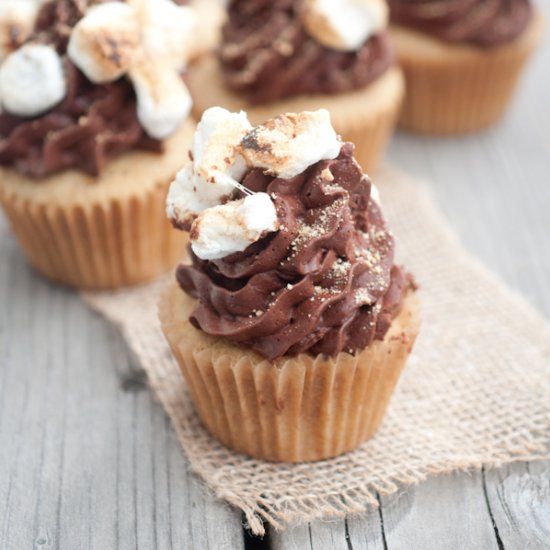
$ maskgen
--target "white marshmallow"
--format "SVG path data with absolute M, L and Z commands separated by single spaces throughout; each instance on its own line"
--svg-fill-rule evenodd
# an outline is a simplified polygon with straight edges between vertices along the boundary
M 214 52 L 218 47 L 221 41 L 221 30 L 227 18 L 227 0 L 190 0 L 191 7 L 196 15 L 197 24 L 196 35 L 200 36 L 201 40 L 195 40 L 190 53 L 191 58 L 197 57 L 205 53 Z
M 290 113 L 278 116 L 251 130 L 244 138 L 241 145 L 241 151 L 250 166 L 263 168 L 271 174 L 286 179 L 294 177 L 302 172 L 320 160 L 336 158 L 340 151 L 342 144 L 331 124 L 329 112 L 325 108 L 312 112 L 305 111 L 298 114 Z
M 68 46 L 68 56 L 79 69 L 94 83 L 100 83 L 111 82 L 123 76 L 128 70 L 140 48 L 141 39 L 139 22 L 135 10 L 129 5 L 119 2 L 107 2 L 88 9 L 87 13 L 77 24 L 72 31 Z
M 143 46 L 150 54 L 169 58 L 174 68 L 179 71 L 184 69 L 195 45 L 192 40 L 196 37 L 193 32 L 198 23 L 195 10 L 188 6 L 179 6 L 172 0 L 132 0 L 131 5 L 135 7 L 139 14 L 143 31 Z
M 217 195 L 212 198 L 205 196 L 205 193 L 199 193 L 198 190 L 203 183 L 194 175 L 192 164 L 189 164 L 178 172 L 175 179 L 170 185 L 166 201 L 166 214 L 169 219 L 182 225 L 189 227 L 197 215 L 205 209 L 218 204 Z M 214 185 L 209 188 L 214 190 Z
M 167 214 L 169 218 L 186 225 L 198 214 L 206 209 L 219 204 L 225 198 L 231 195 L 236 189 L 241 187 L 239 181 L 246 172 L 247 168 L 245 161 L 238 153 L 239 144 L 248 131 L 252 128 L 244 112 L 232 113 L 220 107 L 214 107 L 205 111 L 196 129 L 191 150 L 192 164 L 179 172 L 170 188 L 167 201 Z
M 229 180 L 216 183 L 208 182 L 196 174 L 193 169 L 193 165 L 190 164 L 178 172 L 169 189 L 166 205 L 166 211 L 168 218 L 176 222 L 181 225 L 190 225 L 198 214 L 211 207 L 219 205 L 224 198 L 228 197 L 235 191 L 235 187 Z
M 372 182 L 371 185 L 370 198 L 380 206 L 381 204 L 381 200 L 379 190 L 376 185 L 375 186 Z
M 238 149 L 242 139 L 252 128 L 246 114 L 242 111 L 238 113 L 232 113 L 221 107 L 212 107 L 204 112 L 196 130 L 192 147 L 193 164 L 195 173 L 208 182 L 213 184 L 238 186 L 238 181 L 246 173 L 246 164 L 240 155 Z
M 188 115 L 191 109 L 192 103 L 191 95 L 177 71 L 173 70 L 168 60 L 161 58 L 155 58 L 144 54 L 130 69 L 129 76 L 134 86 L 137 99 L 137 111 L 138 119 L 149 136 L 158 139 L 165 139 L 174 132 Z
M 33 44 L 27 44 L 8 56 L 0 68 L 0 102 L 5 110 L 15 115 L 28 117 L 38 115 L 52 108 L 66 96 L 66 83 L 60 56 L 52 46 Z
M 275 206 L 268 194 L 264 193 L 257 193 L 243 199 L 210 208 L 201 213 L 193 223 L 190 234 L 191 246 L 195 254 L 203 260 L 212 260 L 224 258 L 230 254 L 242 251 L 268 233 L 277 230 L 279 226 Z
M 19 48 L 32 32 L 40 4 L 37 0 L 0 0 L 0 62 L 9 54 Z
M 384 29 L 388 23 L 388 6 L 384 0 L 306 0 L 303 7 L 302 16 L 305 28 L 312 37 L 323 45 L 337 50 L 350 51 L 358 50 L 370 37 Z

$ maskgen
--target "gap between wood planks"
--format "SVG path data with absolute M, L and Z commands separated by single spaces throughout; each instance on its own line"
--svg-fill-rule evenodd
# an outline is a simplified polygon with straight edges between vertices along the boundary
M 272 548 L 271 542 L 270 531 L 270 527 L 266 524 L 266 534 L 262 537 L 254 536 L 249 530 L 244 527 L 243 528 L 244 550 L 266 550 Z M 245 523 L 245 518 L 243 513 L 243 527 Z

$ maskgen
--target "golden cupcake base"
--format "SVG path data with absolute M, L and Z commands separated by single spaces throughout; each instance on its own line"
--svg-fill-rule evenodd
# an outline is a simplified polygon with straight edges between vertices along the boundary
M 226 88 L 217 59 L 213 56 L 207 56 L 190 68 L 188 82 L 194 101 L 193 113 L 197 121 L 206 109 L 215 106 L 221 106 L 231 111 L 246 111 L 252 124 L 257 125 L 282 113 L 295 112 L 325 108 L 329 110 L 333 126 L 345 141 L 352 141 L 356 146 L 355 157 L 364 170 L 370 173 L 374 172 L 389 140 L 395 126 L 404 94 L 404 80 L 400 69 L 393 67 L 387 71 L 373 83 L 364 88 L 350 92 L 333 95 L 321 95 L 301 96 L 278 101 L 262 105 L 252 105 L 243 98 Z
M 390 30 L 399 62 L 404 72 L 406 81 L 406 94 L 399 122 L 400 126 L 410 131 L 427 134 L 451 135 L 472 132 L 486 128 L 501 118 L 510 101 L 524 66 L 538 43 L 542 33 L 543 17 L 536 12 L 532 22 L 520 37 L 514 41 L 497 47 L 484 49 L 466 45 L 450 44 L 416 31 L 397 26 L 391 26 Z
M 159 154 L 135 151 L 125 154 L 109 162 L 103 174 L 97 180 L 72 169 L 40 180 L 31 179 L 12 169 L 0 168 L 0 202 L 10 222 L 13 231 L 30 264 L 43 275 L 54 282 L 82 289 L 111 289 L 146 282 L 169 270 L 184 256 L 187 237 L 183 232 L 175 231 L 166 219 L 165 200 L 168 186 L 187 156 L 194 130 L 194 124 L 188 120 L 165 144 L 165 153 Z
M 375 433 L 381 422 L 397 382 L 414 343 L 419 327 L 419 307 L 415 294 L 411 292 L 406 296 L 402 311 L 395 320 L 383 341 L 376 341 L 355 357 L 342 352 L 336 358 L 314 357 L 305 354 L 271 363 L 249 349 L 239 347 L 221 338 L 214 338 L 194 328 L 188 320 L 196 302 L 174 284 L 164 295 L 159 306 L 159 314 L 163 331 L 186 380 L 199 415 L 209 432 L 226 446 L 237 452 L 268 461 L 296 462 L 322 460 L 353 450 Z

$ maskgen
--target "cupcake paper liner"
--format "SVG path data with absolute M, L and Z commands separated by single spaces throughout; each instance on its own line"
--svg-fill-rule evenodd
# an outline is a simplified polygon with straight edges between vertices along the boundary
M 85 289 L 106 289 L 137 284 L 150 280 L 174 266 L 184 253 L 186 239 L 183 233 L 174 231 L 165 218 L 165 200 L 168 182 L 128 199 L 76 206 L 62 206 L 34 203 L 30 200 L 0 191 L 0 199 L 15 234 L 31 265 L 53 282 Z
M 196 302 L 173 284 L 160 301 L 159 311 L 162 329 L 186 380 L 199 416 L 209 432 L 229 448 L 252 457 L 272 461 L 296 462 L 321 460 L 352 450 L 375 433 L 380 424 L 418 332 L 419 320 L 418 304 L 413 293 L 407 295 L 402 312 L 394 321 L 384 340 L 375 342 L 355 356 L 343 352 L 334 358 L 304 354 L 271 363 L 249 349 L 239 347 L 223 339 L 211 337 L 193 327 L 187 320 Z
M 245 110 L 252 124 L 259 124 L 282 113 L 295 112 L 325 108 L 330 112 L 333 126 L 345 141 L 350 141 L 356 144 L 355 157 L 364 170 L 371 173 L 375 171 L 396 124 L 404 94 L 404 80 L 401 70 L 396 67 L 391 68 L 374 82 L 362 89 L 334 95 L 315 95 L 290 98 L 263 105 L 252 105 L 225 86 L 217 59 L 213 56 L 208 56 L 198 62 L 190 69 L 188 82 L 194 101 L 193 113 L 197 121 L 206 109 L 213 106 L 221 106 L 233 111 Z
M 195 124 L 188 122 L 165 143 L 165 152 L 160 154 L 133 151 L 111 161 L 100 178 L 92 178 L 74 170 L 62 172 L 39 181 L 30 179 L 13 169 L 0 168 L 0 202 L 10 222 L 13 231 L 30 264 L 43 275 L 54 282 L 83 289 L 111 289 L 146 282 L 174 267 L 185 254 L 187 237 L 183 232 L 175 231 L 166 218 L 165 203 L 168 186 L 179 168 L 185 163 Z
M 542 17 L 537 13 L 527 30 L 514 42 L 487 49 L 481 49 L 466 45 L 448 44 L 420 33 L 399 27 L 390 27 L 400 64 L 405 74 L 407 90 L 399 123 L 403 128 L 416 132 L 431 134 L 461 134 L 486 128 L 496 122 L 503 114 L 515 89 L 523 68 L 538 43 L 542 28 Z

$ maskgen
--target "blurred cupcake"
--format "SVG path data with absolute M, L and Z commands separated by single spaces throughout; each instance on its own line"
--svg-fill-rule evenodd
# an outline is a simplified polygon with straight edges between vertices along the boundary
M 198 26 L 196 34 L 197 39 L 195 44 L 196 56 L 198 59 L 205 54 L 214 52 L 219 46 L 221 38 L 221 30 L 226 18 L 225 0 L 191 0 L 189 4 L 196 12 Z
M 335 129 L 346 139 L 355 143 L 357 158 L 368 171 L 374 170 L 395 125 L 404 92 L 402 73 L 395 65 L 387 31 L 387 7 L 384 0 L 346 0 L 335 4 L 318 0 L 232 0 L 228 8 L 228 20 L 223 29 L 221 46 L 218 57 L 211 56 L 194 66 L 189 75 L 189 85 L 194 101 L 194 113 L 198 119 L 205 109 L 219 105 L 234 111 L 245 109 L 253 123 L 259 123 L 280 113 L 327 108 L 330 112 Z
M 0 70 L 0 199 L 14 232 L 30 263 L 50 280 L 80 288 L 105 289 L 148 281 L 177 263 L 184 252 L 185 238 L 174 234 L 164 216 L 165 193 L 181 162 L 181 151 L 188 148 L 195 127 L 189 116 L 191 98 L 181 76 L 188 58 L 195 16 L 188 7 L 181 7 L 169 0 L 137 0 L 128 2 L 47 1 L 32 17 L 27 39 L 5 51 Z M 0 19 L 13 16 L 1 11 Z M 6 28 L 6 18 L 0 24 L 0 29 Z
M 528 0 L 389 0 L 391 23 L 390 32 L 395 45 L 399 62 L 405 72 L 407 91 L 400 122 L 404 128 L 423 133 L 444 134 L 457 134 L 482 129 L 499 120 L 508 104 L 524 65 L 538 43 L 542 29 L 542 16 L 534 12 Z
M 412 277 L 394 263 L 394 241 L 384 219 L 374 187 L 353 158 L 353 144 L 340 142 L 326 110 L 283 115 L 252 128 L 244 112 L 233 114 L 219 107 L 206 110 L 197 130 L 191 154 L 192 162 L 179 173 L 168 195 L 168 214 L 175 226 L 190 231 L 192 264 L 178 266 L 177 283 L 171 286 L 161 300 L 159 311 L 163 330 L 181 368 L 202 421 L 215 438 L 236 451 L 261 459 L 292 462 L 324 459 L 354 449 L 377 430 L 418 332 L 418 306 Z

